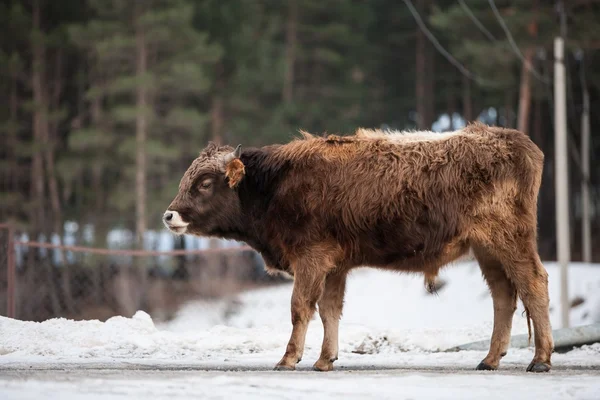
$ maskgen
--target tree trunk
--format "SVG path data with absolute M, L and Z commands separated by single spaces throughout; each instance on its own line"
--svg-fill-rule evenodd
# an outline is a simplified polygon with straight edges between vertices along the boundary
M 534 99 L 534 113 L 531 138 L 534 142 L 546 155 L 547 158 L 550 159 L 549 155 L 546 151 L 546 145 L 543 132 L 543 100 L 539 97 Z M 548 193 L 548 189 L 553 190 L 552 186 L 545 183 L 549 181 L 547 178 L 549 168 L 544 168 L 542 172 L 542 184 L 540 188 L 538 199 L 538 216 L 542 216 L 546 215 L 546 210 L 552 210 L 552 204 L 549 203 L 549 199 L 554 197 L 552 194 Z M 540 253 L 542 257 L 549 255 L 547 251 L 549 232 L 551 229 L 550 225 L 554 225 L 551 218 L 538 218 L 540 237 L 539 241 L 540 247 Z
M 534 102 L 534 117 L 532 135 L 533 140 L 543 152 L 545 147 L 544 138 L 542 131 L 542 100 L 538 97 Z
M 298 5 L 296 0 L 290 0 L 288 7 L 288 19 L 286 27 L 286 52 L 285 56 L 286 66 L 282 96 L 284 103 L 288 104 L 292 102 L 293 98 L 294 80 L 294 70 L 296 59 L 297 37 L 298 9 Z
M 33 29 L 34 33 L 32 36 L 32 87 L 34 100 L 33 123 L 33 143 L 31 177 L 31 194 L 33 201 L 31 213 L 32 218 L 32 222 L 31 226 L 32 230 L 36 234 L 43 230 L 46 223 L 45 218 L 45 186 L 44 179 L 42 146 L 44 141 L 44 127 L 46 124 L 46 118 L 45 101 L 43 97 L 43 87 L 44 57 L 45 47 L 41 37 L 40 18 L 41 13 L 39 0 L 34 0 L 33 5 Z
M 224 80 L 223 71 L 224 69 L 222 64 L 218 63 L 216 66 L 216 72 L 215 93 L 212 99 L 210 114 L 211 118 L 211 140 L 218 144 L 221 144 L 222 140 L 224 120 L 224 106 L 223 98 Z
M 16 149 L 18 141 L 18 130 L 17 132 L 18 117 L 17 112 L 18 108 L 17 75 L 15 71 L 11 68 L 8 98 L 8 107 L 9 113 L 6 128 L 6 138 L 5 147 L 0 151 L 1 157 L 6 157 L 7 165 L 5 169 L 0 174 L 3 180 L 1 188 L 8 193 L 19 194 L 18 183 L 18 177 L 17 172 L 19 169 L 16 154 Z M 5 221 L 14 214 L 14 207 L 18 205 L 12 201 L 0 204 L 0 221 Z
M 50 122 L 46 119 L 47 126 L 44 129 L 46 133 L 45 154 L 46 167 L 48 175 L 49 190 L 51 206 L 53 214 L 53 226 L 54 232 L 62 239 L 62 212 L 55 166 L 55 150 L 58 134 L 58 119 L 55 119 Z M 50 100 L 50 106 L 53 111 L 58 111 L 60 104 L 60 98 L 63 84 L 62 75 L 62 52 L 59 50 L 56 56 L 55 74 L 53 91 Z M 61 259 L 63 260 L 61 251 Z
M 417 129 L 426 129 L 427 108 L 426 97 L 427 84 L 426 83 L 426 43 L 427 39 L 422 31 L 417 26 L 416 35 L 416 98 Z M 422 15 L 423 14 L 427 0 L 418 0 L 416 4 L 418 12 Z
M 508 128 L 512 128 L 512 96 L 510 90 L 505 91 L 505 127 Z
M 463 80 L 462 84 L 463 90 L 463 117 L 467 123 L 473 120 L 472 104 L 471 87 L 471 83 L 470 79 L 463 75 L 462 80 Z
M 137 248 L 144 249 L 144 236 L 147 228 L 146 219 L 146 199 L 147 177 L 146 150 L 149 104 L 149 94 L 147 90 L 146 75 L 148 71 L 148 51 L 144 27 L 141 22 L 142 8 L 144 3 L 140 2 L 136 11 L 136 18 L 134 23 L 136 28 L 136 75 L 138 79 L 138 84 L 136 92 L 136 105 L 137 109 L 136 118 L 136 212 L 135 236 Z M 144 300 L 147 284 L 148 275 L 141 258 L 137 257 L 132 261 L 135 267 L 135 279 L 130 277 L 122 281 L 128 285 L 124 292 L 118 294 L 131 299 L 135 310 L 144 309 Z
M 529 133 L 529 107 L 531 103 L 531 75 L 524 62 L 521 68 L 521 84 L 519 88 L 519 115 L 516 128 L 522 132 Z M 533 61 L 533 48 L 529 48 L 525 50 L 525 59 L 531 66 Z
M 425 129 L 431 129 L 435 118 L 435 62 L 436 64 L 434 48 L 427 39 L 425 45 L 425 55 L 426 59 L 425 64 L 426 69 L 425 80 L 425 97 L 424 101 L 425 105 L 425 119 L 424 121 Z M 429 14 L 429 4 L 428 4 L 424 14 Z
M 456 103 L 456 97 L 454 89 L 454 81 L 450 81 L 446 83 L 447 85 L 447 110 L 450 120 L 450 125 L 448 131 L 454 130 L 453 117 L 456 111 L 457 106 Z
M 531 74 L 527 66 L 533 67 L 534 51 L 534 47 L 529 47 L 524 52 L 524 57 L 526 61 L 522 64 L 521 73 L 521 77 L 519 97 L 519 101 L 517 129 L 522 132 L 527 133 L 529 132 L 529 121 L 531 97 Z M 529 25 L 528 28 L 529 35 L 533 37 L 537 36 L 537 22 L 534 18 Z M 533 5 L 533 15 L 536 15 L 538 0 L 534 0 Z
M 52 212 L 53 230 L 58 237 L 58 243 L 62 245 L 63 225 L 62 210 L 60 200 L 60 195 L 58 185 L 58 179 L 55 166 L 55 150 L 58 137 L 58 129 L 59 121 L 57 115 L 52 121 L 46 120 L 47 124 L 45 128 L 46 136 L 45 147 L 44 151 L 48 178 L 50 200 Z M 55 73 L 53 81 L 54 86 L 50 98 L 50 110 L 54 111 L 58 111 L 60 107 L 60 99 L 63 88 L 62 63 L 62 51 L 58 50 L 55 61 Z M 62 250 L 57 249 L 60 262 L 63 268 L 61 274 L 65 303 L 68 312 L 73 315 L 75 307 L 71 289 L 71 271 Z
M 147 127 L 147 95 L 145 77 L 147 70 L 147 45 L 144 31 L 139 20 L 139 13 L 136 22 L 136 75 L 140 82 L 137 87 L 136 100 L 137 111 L 136 118 L 136 204 L 136 222 L 135 226 L 136 244 L 140 249 L 143 245 L 143 237 L 146 230 L 146 151 Z
M 18 118 L 18 107 L 19 101 L 17 87 L 18 89 L 18 84 L 17 71 L 12 71 L 10 95 L 9 100 L 9 109 L 10 121 L 8 129 L 8 136 L 9 140 L 8 147 L 9 150 L 7 155 L 9 159 L 10 168 L 13 172 L 6 174 L 7 186 L 7 190 L 10 192 L 18 192 L 18 186 L 19 176 L 16 171 L 19 171 L 15 149 L 18 142 L 18 132 L 17 128 Z
M 90 106 L 90 111 L 91 123 L 96 132 L 101 135 L 105 132 L 110 129 L 107 125 L 103 113 L 102 104 L 104 96 L 104 83 L 96 72 L 92 74 L 92 86 L 102 89 L 91 99 Z M 102 156 L 100 159 L 94 159 L 95 163 L 91 166 L 92 178 L 92 185 L 93 189 L 96 194 L 96 201 L 95 208 L 99 211 L 95 214 L 94 221 L 94 225 L 102 224 L 106 221 L 101 217 L 102 213 L 106 211 L 104 208 L 106 199 L 102 184 L 102 179 L 104 171 L 105 160 Z M 103 247 L 106 245 L 106 238 L 97 244 Z M 81 113 L 83 116 L 83 109 Z
M 211 140 L 217 144 L 222 144 L 223 120 L 224 122 L 223 113 L 223 98 L 221 93 L 216 93 L 213 97 L 212 101 L 211 112 Z
M 96 129 L 101 129 L 103 120 L 102 117 L 102 107 L 103 95 L 98 93 L 91 99 L 90 106 L 90 115 L 92 126 Z M 91 86 L 100 87 L 104 90 L 103 82 L 100 82 L 100 78 L 98 77 L 96 73 L 92 72 L 92 79 Z M 81 111 L 77 112 L 83 117 L 84 112 L 83 109 L 83 104 L 81 104 Z M 82 92 L 82 103 L 85 96 Z
M 92 185 L 96 198 L 95 208 L 97 211 L 94 215 L 93 219 L 94 233 L 94 245 L 101 248 L 107 248 L 108 244 L 107 239 L 110 223 L 104 216 L 106 215 L 105 204 L 106 195 L 105 195 L 102 184 L 103 167 L 99 162 L 92 167 Z M 104 300 L 105 293 L 102 281 L 103 268 L 95 268 L 91 278 L 92 280 L 92 297 L 97 305 L 101 305 Z M 99 264 L 103 264 L 104 256 L 98 256 L 96 259 Z

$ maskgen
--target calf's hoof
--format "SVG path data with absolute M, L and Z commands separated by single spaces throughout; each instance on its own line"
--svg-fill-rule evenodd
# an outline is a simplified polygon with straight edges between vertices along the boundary
M 293 371 L 295 370 L 295 366 L 292 366 L 284 364 L 278 364 L 274 367 L 274 371 Z
M 549 372 L 551 368 L 550 364 L 542 362 L 531 362 L 527 368 L 527 372 Z
M 476 368 L 476 370 L 480 370 L 491 371 L 497 370 L 497 367 L 494 367 L 482 361 L 479 364 Z
M 327 360 L 323 360 L 319 359 L 313 366 L 313 370 L 323 372 L 332 371 L 333 369 L 333 361 Z

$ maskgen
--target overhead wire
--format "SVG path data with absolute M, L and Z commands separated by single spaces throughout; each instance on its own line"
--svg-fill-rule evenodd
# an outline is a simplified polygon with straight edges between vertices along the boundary
M 490 41 L 494 42 L 498 41 L 497 40 L 491 32 L 490 33 L 474 14 L 468 6 L 464 1 L 465 0 L 458 0 L 459 3 L 463 10 L 469 17 L 472 21 Z
M 535 78 L 548 85 L 549 81 L 540 75 L 531 64 L 523 55 L 517 45 L 509 29 L 504 20 L 500 14 L 495 4 L 494 0 L 487 0 L 496 18 L 504 31 L 507 38 L 513 51 L 525 66 L 533 75 Z
M 403 0 L 416 22 L 420 29 L 427 37 L 439 53 L 441 54 L 467 78 L 481 84 L 495 86 L 494 82 L 480 77 L 466 68 L 443 47 L 432 33 L 427 27 L 416 9 L 410 0 Z
M 523 55 L 517 45 L 506 23 L 500 14 L 495 4 L 494 0 L 487 0 L 497 20 L 504 31 L 513 51 L 518 57 L 526 68 L 531 72 L 534 77 L 544 84 L 548 91 L 551 123 L 554 127 L 552 103 L 553 105 L 553 97 L 550 88 L 551 82 L 548 77 L 541 76 L 538 72 Z M 574 103 L 571 78 L 569 73 L 568 57 L 565 57 L 565 65 L 567 74 L 567 86 L 569 97 L 571 104 L 571 108 L 568 113 L 567 118 L 571 125 L 572 129 L 568 129 L 568 143 L 570 152 L 581 173 L 582 168 L 579 150 L 575 141 L 573 128 L 575 116 L 574 115 L 576 108 Z M 457 1 L 462 2 L 462 0 Z
M 485 84 L 491 86 L 496 86 L 495 82 L 480 77 L 466 68 L 447 51 L 443 47 L 432 33 L 427 27 L 416 9 L 410 0 L 403 0 L 416 22 L 420 29 L 427 37 L 437 50 L 442 55 L 465 76 L 469 79 L 481 84 Z M 551 100 L 548 102 L 551 125 L 554 131 L 553 95 L 551 88 L 551 80 L 546 76 L 542 76 L 538 72 L 525 58 L 516 44 L 512 35 L 504 20 L 501 16 L 493 0 L 488 0 L 491 8 L 496 18 L 504 31 L 513 51 L 525 66 L 534 76 L 538 80 L 543 83 L 548 97 Z M 483 25 L 472 12 L 463 0 L 458 0 L 459 4 L 475 24 L 484 34 L 490 40 L 496 42 L 497 40 Z M 568 136 L 569 149 L 574 160 L 578 167 L 581 175 L 582 167 L 579 152 L 572 131 Z
M 495 4 L 494 0 L 488 0 L 491 8 L 500 25 L 504 31 L 512 49 L 522 63 L 532 74 L 538 81 L 542 82 L 547 94 L 549 100 L 548 105 L 549 109 L 550 123 L 554 131 L 554 123 L 553 96 L 551 88 L 552 82 L 547 75 L 547 70 L 543 77 L 525 58 L 518 47 L 506 23 L 500 14 Z M 566 63 L 568 97 L 571 106 L 567 116 L 568 125 L 572 125 L 568 132 L 568 145 L 570 154 L 578 168 L 579 175 L 581 179 L 590 179 L 583 176 L 583 170 L 579 150 L 575 139 L 574 130 L 576 117 L 575 115 L 577 108 L 574 101 L 572 83 L 571 77 L 569 71 L 568 57 L 565 57 Z M 463 0 L 457 0 L 463 10 L 488 39 L 493 42 L 497 42 L 497 39 L 483 25 Z M 582 87 L 586 84 L 582 81 Z

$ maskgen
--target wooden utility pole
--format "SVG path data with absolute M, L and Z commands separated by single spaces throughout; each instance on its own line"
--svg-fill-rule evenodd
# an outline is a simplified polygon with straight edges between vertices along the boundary
M 554 73 L 555 151 L 555 160 L 554 164 L 555 180 L 557 248 L 557 259 L 560 266 L 561 320 L 563 329 L 569 327 L 568 269 L 570 258 L 569 200 L 568 169 L 567 119 L 566 96 L 566 86 L 564 56 L 564 42 L 565 30 L 564 5 L 559 1 L 561 17 L 561 36 L 554 38 L 554 54 L 555 58 Z

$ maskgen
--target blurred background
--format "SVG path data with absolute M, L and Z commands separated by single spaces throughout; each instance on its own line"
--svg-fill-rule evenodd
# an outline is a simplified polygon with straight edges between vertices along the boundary
M 555 171 L 568 167 L 571 259 L 582 260 L 582 186 L 589 189 L 592 250 L 586 261 L 599 259 L 598 188 L 600 170 L 596 162 L 600 144 L 600 80 L 600 1 L 485 0 L 144 0 L 0 0 L 0 224 L 0 270 L 0 314 L 38 321 L 56 316 L 101 319 L 145 310 L 158 319 L 168 320 L 186 300 L 212 298 L 285 281 L 265 275 L 261 258 L 242 243 L 174 236 L 162 229 L 161 216 L 175 194 L 183 172 L 209 140 L 246 147 L 290 140 L 301 129 L 314 133 L 351 133 L 358 127 L 444 131 L 459 129 L 472 120 L 524 130 L 547 155 L 539 203 L 539 250 L 543 260 L 556 260 Z M 565 41 L 568 164 L 554 164 L 554 38 L 562 35 Z M 589 97 L 589 144 L 581 146 L 585 95 Z M 589 174 L 585 169 L 585 153 L 592 159 Z M 120 249 L 137 249 L 139 253 L 115 252 Z

